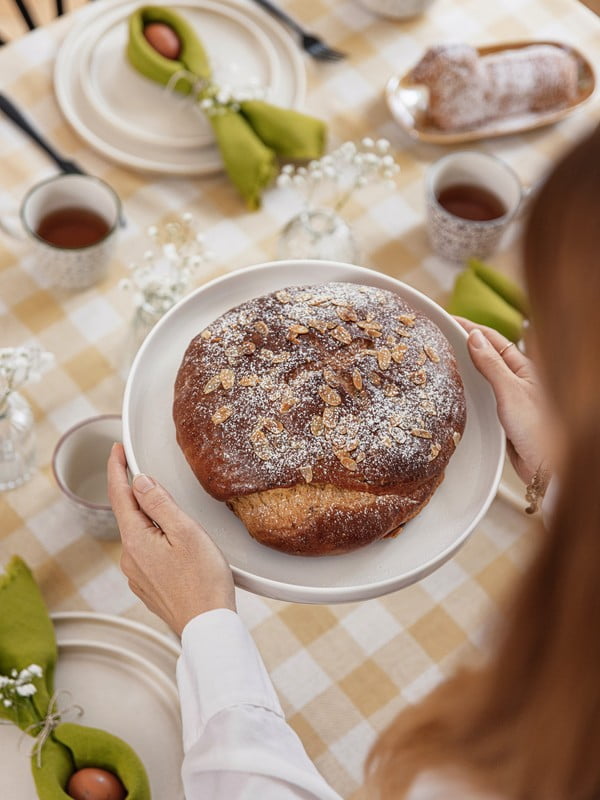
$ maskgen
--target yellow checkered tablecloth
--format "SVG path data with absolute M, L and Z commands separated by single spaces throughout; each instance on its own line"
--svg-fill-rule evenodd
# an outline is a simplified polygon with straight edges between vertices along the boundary
M 247 214 L 222 174 L 194 180 L 159 178 L 127 171 L 103 159 L 77 137 L 60 114 L 53 92 L 52 67 L 58 47 L 72 21 L 68 17 L 0 49 L 0 84 L 59 148 L 115 187 L 125 204 L 129 225 L 121 237 L 118 257 L 104 283 L 81 293 L 64 293 L 41 286 L 27 250 L 3 237 L 0 241 L 0 346 L 37 342 L 56 354 L 57 366 L 27 393 L 34 409 L 37 425 L 39 470 L 28 484 L 0 497 L 0 564 L 16 552 L 32 565 L 51 610 L 86 609 L 142 620 L 160 629 L 160 623 L 139 604 L 118 568 L 119 544 L 95 541 L 73 522 L 53 480 L 48 462 L 59 435 L 78 420 L 95 414 L 119 411 L 127 366 L 124 355 L 132 311 L 131 298 L 117 287 L 129 263 L 145 250 L 144 230 L 170 212 L 192 210 L 217 257 L 202 279 L 273 258 L 278 231 L 294 212 L 293 200 L 277 188 L 267 192 L 261 212 Z M 481 649 L 490 625 L 499 614 L 499 600 L 520 570 L 536 537 L 531 521 L 498 499 L 468 543 L 451 562 L 415 586 L 378 600 L 332 607 L 291 605 L 239 592 L 239 607 L 260 648 L 290 720 L 322 773 L 345 798 L 359 798 L 363 758 L 375 736 L 404 705 L 425 693 L 460 659 Z M 390 74 L 405 71 L 428 45 L 449 39 L 483 43 L 533 38 L 574 43 L 600 68 L 600 20 L 573 0 L 511 0 L 488 4 L 477 0 L 437 0 L 425 17 L 401 24 L 373 16 L 355 0 L 288 0 L 286 8 L 351 57 L 337 65 L 306 61 L 309 83 L 307 108 L 330 122 L 333 143 L 366 135 L 389 137 L 402 169 L 398 191 L 367 191 L 354 197 L 346 211 L 362 250 L 361 263 L 399 278 L 443 301 L 457 270 L 430 254 L 424 230 L 423 176 L 426 165 L 446 151 L 409 142 L 390 118 L 383 100 L 383 87 Z M 509 161 L 526 184 L 535 182 L 556 156 L 599 116 L 594 103 L 555 127 L 476 145 Z M 28 187 L 54 172 L 47 159 L 8 122 L 0 119 L 0 212 L 13 210 Z M 510 240 L 494 262 L 514 273 L 516 254 Z

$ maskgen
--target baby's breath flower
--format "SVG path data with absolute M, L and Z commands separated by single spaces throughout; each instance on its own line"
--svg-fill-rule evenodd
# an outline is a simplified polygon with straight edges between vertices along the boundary
M 29 697 L 35 694 L 37 690 L 35 686 L 31 683 L 27 683 L 22 685 L 18 685 L 16 688 L 16 692 L 19 696 L 24 697 Z

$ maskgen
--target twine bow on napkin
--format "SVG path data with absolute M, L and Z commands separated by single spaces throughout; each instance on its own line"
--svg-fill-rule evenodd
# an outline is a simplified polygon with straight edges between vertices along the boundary
M 187 21 L 170 9 L 158 6 L 146 6 L 138 9 L 130 16 L 127 56 L 132 66 L 144 76 L 184 95 L 189 95 L 210 121 L 223 161 L 225 169 L 251 210 L 260 207 L 262 189 L 274 178 L 277 171 L 276 156 L 291 159 L 315 159 L 321 156 L 325 147 L 326 127 L 322 121 L 290 109 L 281 108 L 257 99 L 244 99 L 226 96 L 213 81 L 211 67 L 205 50 L 193 27 Z M 174 59 L 164 57 L 145 39 L 144 28 L 151 23 L 163 23 L 174 31 L 182 45 L 179 56 Z
M 36 673 L 29 678 L 36 691 L 24 698 L 25 702 L 0 704 L 0 717 L 18 726 L 26 733 L 36 738 L 32 753 L 31 767 L 35 784 L 40 800 L 71 800 L 64 790 L 72 773 L 85 767 L 97 767 L 115 773 L 128 791 L 127 800 L 150 800 L 151 794 L 147 776 L 143 765 L 134 750 L 122 740 L 102 730 L 62 721 L 68 710 L 78 710 L 77 706 L 60 711 L 57 704 L 61 693 L 54 690 L 54 674 L 58 653 L 53 626 L 39 589 L 29 569 L 21 559 L 14 557 L 8 565 L 4 574 L 0 573 L 0 676 L 27 669 L 28 665 L 37 665 Z

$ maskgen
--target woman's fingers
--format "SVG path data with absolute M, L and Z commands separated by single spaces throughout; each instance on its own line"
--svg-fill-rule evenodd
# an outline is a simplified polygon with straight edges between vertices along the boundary
M 169 541 L 181 530 L 189 529 L 193 522 L 182 512 L 166 489 L 149 476 L 144 474 L 137 474 L 133 480 L 132 487 L 135 498 L 143 512 L 158 525 Z
M 490 383 L 498 401 L 502 398 L 509 389 L 511 381 L 515 381 L 515 375 L 481 330 L 475 328 L 468 336 L 468 346 L 471 357 L 476 367 L 480 372 Z
M 115 514 L 122 536 L 131 530 L 140 528 L 145 529 L 153 525 L 147 516 L 141 511 L 129 485 L 127 473 L 127 465 L 123 446 L 119 443 L 115 443 L 112 448 L 107 467 L 108 492 L 111 505 Z
M 461 317 L 456 316 L 455 318 L 459 323 L 469 334 L 474 330 L 478 330 L 482 331 L 488 340 L 496 350 L 502 357 L 509 369 L 516 374 L 520 374 L 524 370 L 530 369 L 530 361 L 519 349 L 513 342 L 494 329 L 484 325 L 480 325 Z

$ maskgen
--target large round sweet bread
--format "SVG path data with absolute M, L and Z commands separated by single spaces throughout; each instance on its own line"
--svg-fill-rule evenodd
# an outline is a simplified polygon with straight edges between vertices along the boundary
M 438 327 L 425 315 L 412 309 L 397 295 L 381 289 L 349 283 L 331 283 L 314 286 L 292 287 L 253 299 L 223 314 L 191 341 L 180 366 L 175 385 L 173 413 L 178 442 L 197 479 L 212 496 L 228 503 L 257 541 L 288 553 L 312 555 L 343 553 L 395 533 L 425 506 L 442 480 L 446 466 L 464 430 L 466 415 L 463 387 L 452 348 Z

